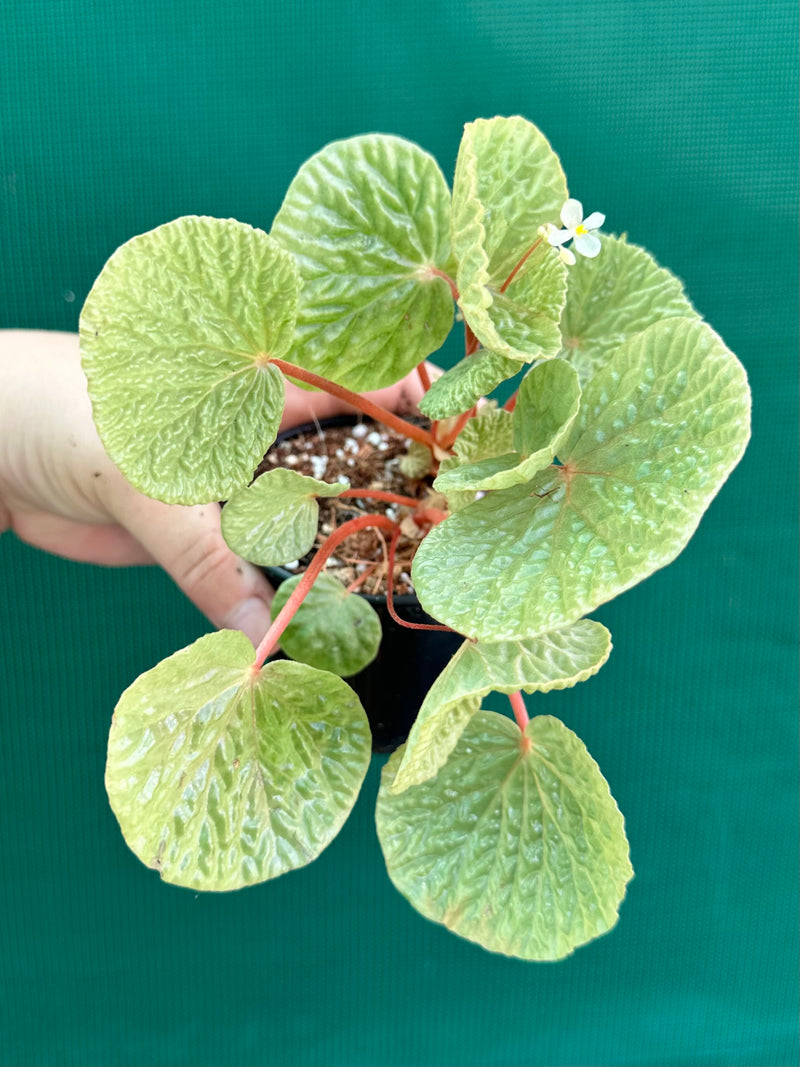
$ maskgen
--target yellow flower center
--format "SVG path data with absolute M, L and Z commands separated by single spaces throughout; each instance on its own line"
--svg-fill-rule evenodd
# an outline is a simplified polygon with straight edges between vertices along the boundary
M 581 223 L 576 227 L 574 231 L 576 235 L 586 235 L 588 232 L 585 226 Z

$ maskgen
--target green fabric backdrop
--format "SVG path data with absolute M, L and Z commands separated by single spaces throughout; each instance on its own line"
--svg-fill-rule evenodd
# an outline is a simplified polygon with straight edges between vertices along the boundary
M 679 561 L 596 614 L 613 632 L 616 652 L 598 677 L 572 691 L 531 700 L 531 710 L 557 714 L 586 741 L 625 814 L 636 873 L 615 931 L 558 965 L 530 965 L 490 955 L 418 917 L 387 882 L 373 828 L 372 809 L 381 761 L 376 756 L 360 802 L 339 839 L 313 865 L 274 883 L 232 895 L 202 896 L 163 885 L 127 851 L 105 800 L 102 782 L 106 733 L 115 698 L 136 675 L 208 628 L 160 571 L 106 571 L 46 557 L 5 534 L 0 541 L 0 713 L 3 764 L 0 782 L 0 1062 L 10 1065 L 783 1065 L 797 1062 L 797 743 L 796 702 L 797 18 L 795 0 L 594 0 L 427 0 L 420 2 L 149 0 L 5 0 L 0 17 L 0 325 L 76 329 L 81 303 L 108 254 L 127 238 L 184 213 L 230 216 L 267 228 L 300 161 L 331 139 L 375 129 L 419 141 L 451 172 L 464 120 L 520 112 L 539 124 L 561 154 L 573 193 L 685 279 L 691 297 L 749 369 L 755 401 L 753 444 Z

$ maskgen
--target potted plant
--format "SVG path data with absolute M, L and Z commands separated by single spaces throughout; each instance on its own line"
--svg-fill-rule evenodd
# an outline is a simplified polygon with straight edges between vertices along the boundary
M 622 817 L 596 764 L 577 737 L 552 715 L 529 718 L 522 695 L 571 687 L 598 672 L 612 650 L 609 632 L 585 615 L 671 561 L 684 548 L 709 503 L 742 455 L 749 436 L 749 389 L 741 364 L 690 305 L 678 280 L 625 238 L 598 234 L 603 215 L 584 216 L 545 137 L 525 119 L 476 120 L 465 127 L 451 192 L 433 157 L 404 139 L 372 134 L 328 145 L 299 168 L 269 235 L 233 220 L 186 217 L 134 238 L 112 255 L 90 293 L 81 316 L 81 347 L 97 428 L 110 456 L 136 488 L 170 503 L 226 502 L 222 529 L 233 550 L 257 563 L 279 565 L 300 559 L 315 543 L 319 501 L 357 498 L 363 513 L 332 530 L 305 569 L 280 590 L 272 625 L 256 652 L 237 631 L 208 634 L 139 677 L 121 696 L 111 723 L 106 779 L 110 801 L 130 848 L 168 881 L 197 890 L 230 890 L 263 881 L 312 861 L 335 836 L 354 804 L 370 758 L 370 732 L 362 705 L 343 678 L 375 654 L 380 637 L 370 607 L 325 572 L 326 562 L 348 536 L 378 528 L 386 543 L 389 603 L 401 524 L 410 518 L 419 537 L 409 576 L 424 612 L 461 639 L 425 698 L 409 736 L 384 767 L 377 807 L 377 830 L 392 881 L 423 915 L 494 951 L 533 960 L 556 960 L 613 927 L 632 871 Z M 429 475 L 424 497 L 388 500 L 392 513 L 368 513 L 369 491 L 280 468 L 252 477 L 280 422 L 285 378 L 333 393 L 410 440 L 406 467 Z M 465 335 L 465 358 L 432 383 L 420 406 L 430 425 L 411 424 L 369 404 L 361 394 L 399 380 L 441 346 L 453 326 L 454 310 Z M 492 691 L 509 695 L 509 717 L 480 708 Z M 480 400 L 511 379 L 516 388 L 504 406 Z M 296 660 L 269 659 L 282 639 Z M 335 647 L 322 668 L 310 664 Z

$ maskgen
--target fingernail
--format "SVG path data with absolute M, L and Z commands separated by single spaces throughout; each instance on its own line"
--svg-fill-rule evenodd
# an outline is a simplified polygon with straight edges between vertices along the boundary
M 222 628 L 241 630 L 249 639 L 255 648 L 264 636 L 270 624 L 271 618 L 269 609 L 265 601 L 258 597 L 250 597 L 240 602 L 228 613 L 222 624 Z

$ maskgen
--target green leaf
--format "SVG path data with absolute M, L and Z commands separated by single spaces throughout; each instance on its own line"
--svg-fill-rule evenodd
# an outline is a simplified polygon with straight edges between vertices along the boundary
M 481 350 L 473 355 L 464 358 L 432 383 L 431 387 L 419 403 L 420 410 L 431 419 L 438 420 L 458 415 L 472 408 L 480 398 L 488 394 L 499 384 L 520 371 L 520 362 L 485 350 Z
M 223 537 L 234 552 L 253 563 L 263 566 L 278 566 L 302 557 L 309 551 L 317 534 L 319 510 L 315 497 L 336 497 L 347 488 L 342 484 L 331 484 L 279 467 L 264 473 L 251 485 L 238 490 L 230 497 L 222 511 L 221 526 Z
M 576 371 L 564 360 L 551 360 L 540 364 L 527 374 L 521 384 L 513 418 L 513 440 L 516 451 L 486 458 L 456 467 L 449 467 L 433 483 L 437 491 L 447 494 L 453 490 L 485 491 L 506 488 L 529 481 L 540 470 L 549 465 L 578 413 L 581 392 Z
M 311 666 L 344 677 L 349 677 L 357 673 L 373 661 L 379 649 L 382 633 L 380 618 L 368 601 L 357 594 L 348 593 L 340 581 L 323 572 L 318 577 L 281 637 L 281 646 L 287 655 Z M 275 593 L 272 606 L 273 618 L 282 609 L 303 576 L 297 575 L 282 582 Z
M 465 641 L 431 687 L 413 725 L 392 785 L 392 792 L 400 792 L 434 776 L 446 761 L 468 721 L 479 708 L 482 698 L 492 691 L 510 694 L 523 690 L 528 693 L 543 692 L 570 687 L 595 674 L 607 660 L 611 650 L 611 635 L 600 623 L 584 619 L 568 626 L 525 641 L 501 642 L 493 644 Z
M 626 238 L 598 234 L 602 244 L 601 252 L 594 260 L 578 256 L 576 264 L 568 270 L 567 300 L 561 323 L 563 349 L 561 355 L 571 361 L 578 371 L 582 382 L 587 381 L 610 357 L 621 344 L 657 321 L 673 316 L 690 317 L 696 313 L 685 295 L 680 281 L 666 269 L 660 267 L 644 249 L 627 243 Z
M 203 637 L 139 677 L 120 697 L 110 728 L 106 782 L 110 802 L 129 847 L 146 864 L 158 870 L 165 881 L 197 890 L 230 890 L 267 880 L 311 862 L 334 839 L 354 804 L 369 763 L 371 742 L 367 718 L 355 694 L 340 678 L 288 660 L 268 663 L 256 677 L 252 676 L 253 648 L 241 632 L 221 631 Z
M 393 779 L 402 759 L 402 749 L 395 753 L 384 768 L 376 813 L 377 828 L 389 875 L 399 890 L 423 916 L 492 951 L 528 960 L 557 960 L 613 928 L 632 873 L 623 819 L 600 771 L 580 740 L 559 721 L 546 715 L 531 719 L 523 737 L 514 722 L 495 713 L 479 712 L 471 720 L 447 763 L 436 777 L 398 795 L 392 791 Z
M 546 468 L 529 483 L 487 494 L 434 528 L 418 549 L 411 575 L 423 609 L 443 623 L 468 636 L 493 641 L 531 637 L 574 621 L 672 561 L 687 543 L 707 507 L 743 453 L 749 438 L 750 395 L 743 367 L 708 326 L 698 320 L 672 318 L 648 328 L 623 345 L 585 386 L 579 414 L 558 453 L 563 466 Z
M 425 478 L 431 471 L 433 464 L 433 456 L 431 450 L 428 446 L 412 439 L 408 445 L 406 453 L 400 458 L 399 469 L 406 477 L 413 480 Z
M 453 301 L 448 283 L 432 272 L 450 266 L 450 193 L 436 161 L 416 145 L 397 137 L 372 134 L 332 143 L 303 164 L 289 188 L 271 234 L 296 257 L 302 279 L 297 342 L 290 361 L 359 392 L 394 384 L 443 343 L 453 323 Z
M 235 488 L 247 483 L 277 430 L 284 404 L 284 377 L 265 359 L 285 356 L 294 332 L 298 279 L 293 259 L 264 232 L 234 221 L 186 216 L 130 240 L 111 256 L 89 294 L 80 319 L 81 351 L 97 430 L 109 455 L 136 489 L 169 503 L 204 503 L 229 497 Z
M 559 322 L 566 295 L 566 270 L 557 253 L 537 232 L 542 224 L 555 221 L 567 197 L 566 182 L 559 162 L 543 135 L 532 124 L 519 117 L 480 120 L 466 125 L 456 165 L 452 213 L 453 252 L 458 263 L 457 280 L 460 307 L 469 326 L 486 350 L 523 362 L 554 355 L 561 344 Z M 511 274 L 528 253 L 528 258 L 510 282 Z
M 514 448 L 514 415 L 505 409 L 488 405 L 467 422 L 455 442 L 454 449 L 462 461 L 476 461 L 512 452 Z

